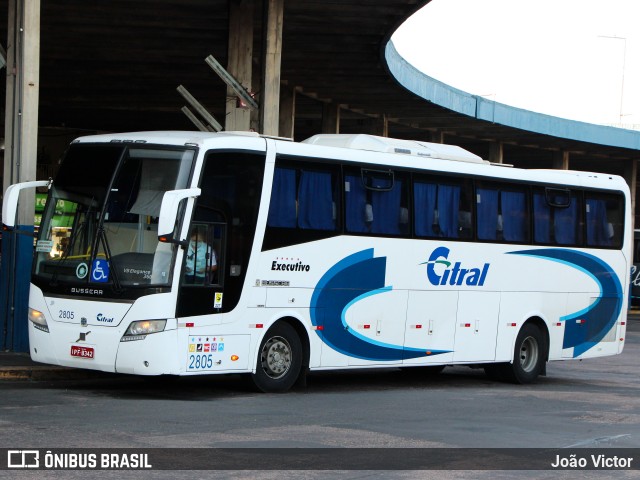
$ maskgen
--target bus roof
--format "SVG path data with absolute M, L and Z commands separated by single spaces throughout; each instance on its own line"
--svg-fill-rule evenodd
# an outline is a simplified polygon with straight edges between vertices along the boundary
M 370 151 L 408 155 L 430 158 L 436 158 L 474 163 L 488 163 L 480 157 L 458 146 L 411 140 L 397 139 L 364 134 L 319 134 L 306 139 L 302 143 L 343 148 L 347 148 Z
M 477 170 L 474 166 L 508 166 L 489 162 L 474 154 L 458 146 L 375 136 L 366 134 L 321 134 L 315 135 L 301 142 L 292 142 L 288 139 L 260 135 L 255 132 L 238 131 L 222 132 L 174 131 L 147 131 L 93 135 L 76 138 L 73 143 L 120 143 L 168 145 L 197 145 L 201 148 L 209 148 L 210 142 L 222 142 L 229 145 L 237 145 L 237 139 L 244 137 L 245 147 L 261 150 L 265 149 L 264 139 L 285 140 L 281 145 L 287 145 L 287 150 L 297 151 L 305 145 L 323 148 L 337 148 L 350 150 L 354 152 L 359 151 L 393 154 L 412 163 L 409 159 L 432 159 L 436 162 L 444 160 L 460 162 L 458 167 L 449 169 L 468 174 L 486 174 Z M 603 180 L 607 181 L 606 188 L 625 189 L 626 183 L 624 179 L 616 175 L 600 173 L 555 169 L 531 169 L 525 170 L 509 168 L 497 173 L 494 169 L 490 175 L 507 180 L 527 178 L 534 181 L 541 181 L 598 187 L 604 187 Z M 445 168 L 444 164 L 440 164 L 435 170 Z
M 208 140 L 225 137 L 230 138 L 241 136 L 252 138 L 260 138 L 260 134 L 253 132 L 222 132 L 218 133 L 212 132 L 188 131 L 142 131 L 140 132 L 133 132 L 102 134 L 80 137 L 74 140 L 74 143 L 137 143 L 141 144 L 148 143 L 156 144 L 177 145 L 193 144 L 202 145 Z

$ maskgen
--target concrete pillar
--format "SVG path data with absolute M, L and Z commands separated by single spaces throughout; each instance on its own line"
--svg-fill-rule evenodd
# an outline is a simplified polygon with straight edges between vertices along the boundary
M 556 169 L 569 170 L 570 155 L 568 151 L 560 151 L 558 152 L 554 152 L 553 159 L 553 168 Z
M 250 131 L 256 132 L 260 132 L 261 112 L 261 108 L 258 109 L 250 110 Z M 253 74 L 252 83 L 252 91 L 259 92 L 262 87 L 262 70 L 254 70 Z
M 637 186 L 638 164 L 638 160 L 632 160 L 625 165 L 624 177 L 628 184 L 630 189 L 631 210 L 632 214 L 632 228 L 635 228 L 635 218 L 636 198 Z
M 229 27 L 228 60 L 227 71 L 236 78 L 240 84 L 248 90 L 251 90 L 252 80 L 253 34 L 254 0 L 238 0 L 229 3 Z M 225 131 L 250 131 L 250 123 L 251 113 L 248 108 L 238 108 L 236 95 L 231 87 L 227 87 L 225 126 Z
M 263 67 L 263 87 L 261 91 L 261 134 L 279 136 L 279 119 L 281 68 L 283 18 L 284 0 L 267 0 L 265 4 L 264 26 L 263 26 L 265 37 Z
M 7 72 L 5 114 L 4 190 L 11 184 L 35 180 L 36 170 L 38 130 L 40 32 L 40 0 L 8 0 Z M 33 232 L 35 201 L 35 191 L 26 188 L 20 195 L 16 226 L 16 230 L 4 232 L 2 240 L 2 262 L 0 270 L 0 350 L 28 351 L 28 325 L 27 314 L 30 273 L 33 251 Z
M 373 119 L 372 118 L 371 130 L 370 134 L 384 137 L 388 137 L 388 118 L 386 115 L 382 115 Z
M 279 131 L 279 136 L 287 138 L 294 138 L 295 116 L 295 112 L 296 92 L 295 88 L 281 88 L 280 95 Z
M 5 123 L 5 143 L 3 192 L 10 184 L 27 181 L 35 180 L 37 151 L 38 126 L 39 88 L 40 22 L 40 0 L 9 0 L 7 53 L 7 69 Z M 35 202 L 35 195 L 32 190 L 23 192 L 20 197 L 20 207 L 18 213 L 17 225 L 33 225 Z
M 335 103 L 330 102 L 328 103 L 323 103 L 322 124 L 322 134 L 336 134 L 340 132 L 340 105 Z
M 432 130 L 434 131 L 429 131 L 429 137 L 428 141 L 432 143 L 435 143 L 444 144 L 444 132 L 440 130 Z
M 501 142 L 495 141 L 490 143 L 489 160 L 491 162 L 500 164 L 504 163 L 503 158 L 503 143 Z

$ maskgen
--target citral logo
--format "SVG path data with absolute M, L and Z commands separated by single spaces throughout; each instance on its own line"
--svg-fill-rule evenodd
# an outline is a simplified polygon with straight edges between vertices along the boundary
M 111 323 L 114 321 L 114 317 L 105 317 L 102 313 L 98 313 L 96 317 L 96 320 L 100 322 Z
M 427 275 L 430 283 L 435 286 L 450 285 L 455 285 L 460 286 L 464 284 L 468 286 L 483 286 L 490 266 L 487 262 L 480 268 L 462 268 L 461 262 L 456 262 L 452 264 L 448 259 L 450 251 L 447 247 L 437 247 L 431 254 L 428 261 L 422 264 L 427 264 Z

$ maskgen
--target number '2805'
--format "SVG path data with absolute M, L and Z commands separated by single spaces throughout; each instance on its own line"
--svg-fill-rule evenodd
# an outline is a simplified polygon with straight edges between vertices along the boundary
M 198 354 L 194 355 L 189 355 L 189 364 L 188 369 L 208 369 L 212 368 L 213 364 L 213 359 L 211 354 Z

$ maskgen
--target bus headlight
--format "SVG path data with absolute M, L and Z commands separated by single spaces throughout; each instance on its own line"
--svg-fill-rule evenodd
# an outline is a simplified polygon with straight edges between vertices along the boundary
M 164 331 L 166 324 L 166 319 L 164 320 L 151 320 L 135 321 L 130 324 L 124 336 L 133 336 L 146 335 L 160 332 Z
M 28 311 L 28 318 L 33 324 L 35 328 L 45 332 L 49 332 L 48 326 L 45 315 L 41 312 L 35 309 L 29 308 Z

